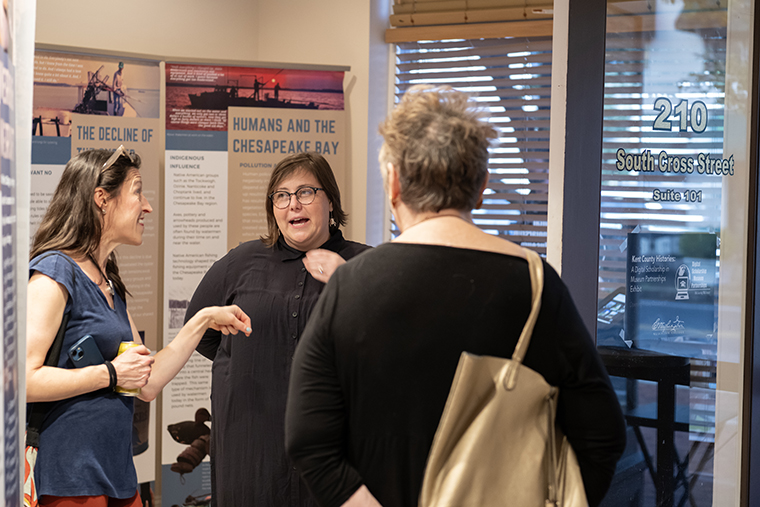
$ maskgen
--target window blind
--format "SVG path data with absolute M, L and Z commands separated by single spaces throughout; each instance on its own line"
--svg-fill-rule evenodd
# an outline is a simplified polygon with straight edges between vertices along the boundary
M 500 236 L 544 254 L 546 249 L 549 145 L 549 120 L 551 77 L 551 37 L 489 39 L 460 39 L 401 43 L 396 46 L 396 100 L 415 84 L 447 85 L 471 94 L 476 101 L 490 113 L 488 120 L 498 132 L 498 138 L 491 144 L 489 162 L 489 180 L 482 208 L 473 212 L 474 223 L 486 232 Z
M 485 39 L 506 37 L 543 36 L 551 35 L 553 10 L 553 2 L 549 0 L 394 0 L 393 12 L 389 18 L 390 27 L 386 32 L 385 38 L 387 43 L 412 42 L 420 40 L 467 39 Z
M 553 2 L 544 0 L 395 0 L 393 7 L 393 13 L 390 17 L 391 26 L 396 27 L 468 23 L 477 23 L 552 18 Z

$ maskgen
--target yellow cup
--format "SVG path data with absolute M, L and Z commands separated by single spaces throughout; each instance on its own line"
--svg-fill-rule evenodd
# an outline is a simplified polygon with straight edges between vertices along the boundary
M 113 389 L 117 393 L 124 396 L 138 396 L 142 390 L 140 388 L 132 389 L 125 389 L 117 386 Z M 129 349 L 141 345 L 137 342 L 133 341 L 121 341 L 118 351 L 117 356 Z

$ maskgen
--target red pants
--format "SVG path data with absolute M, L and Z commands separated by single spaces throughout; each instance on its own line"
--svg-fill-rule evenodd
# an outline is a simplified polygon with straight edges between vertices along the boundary
M 42 496 L 39 500 L 39 507 L 143 507 L 139 492 L 136 492 L 133 497 L 126 499 L 118 499 L 109 497 L 104 495 L 98 496 L 84 496 L 62 497 L 46 495 Z

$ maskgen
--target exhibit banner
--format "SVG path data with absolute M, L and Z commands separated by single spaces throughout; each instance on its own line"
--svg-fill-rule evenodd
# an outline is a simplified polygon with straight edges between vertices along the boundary
M 114 150 L 123 144 L 129 153 L 139 155 L 141 162 L 140 172 L 143 182 L 143 193 L 153 207 L 153 212 L 146 215 L 142 246 L 119 246 L 116 251 L 121 276 L 131 296 L 127 296 L 127 306 L 145 344 L 153 351 L 159 347 L 158 335 L 160 327 L 158 316 L 159 305 L 157 291 L 160 245 L 158 226 L 161 222 L 159 201 L 160 169 L 159 115 L 160 109 L 160 67 L 158 62 L 137 61 L 124 58 L 39 51 L 35 54 L 33 112 L 32 165 L 30 183 L 30 229 L 32 237 L 39 226 L 68 160 L 80 152 L 93 149 Z M 156 446 L 151 444 L 149 435 L 154 434 L 155 412 L 153 405 L 136 400 L 133 433 L 133 450 L 139 483 L 146 483 L 155 480 L 155 460 Z
M 214 262 L 240 243 L 257 239 L 266 232 L 265 200 L 269 178 L 276 164 L 287 155 L 313 150 L 324 155 L 335 172 L 339 186 L 344 187 L 346 138 L 342 71 L 242 67 L 166 63 L 165 239 L 164 248 L 164 345 L 168 344 L 181 328 L 190 299 L 203 276 Z M 184 368 L 163 392 L 162 502 L 168 506 L 210 501 L 211 485 L 208 439 L 213 418 L 211 412 L 211 362 L 195 352 Z
M 343 118 L 343 111 L 300 110 L 290 109 L 285 110 L 231 107 L 228 113 L 229 193 L 228 250 L 243 242 L 257 238 L 266 232 L 267 226 L 265 208 L 266 192 L 272 170 L 280 160 L 291 154 L 307 151 L 321 153 L 329 162 L 339 182 L 343 179 L 345 158 L 345 134 Z
M 2 264 L 2 311 L 0 317 L 2 328 L 2 339 L 0 343 L 3 371 L 3 388 L 0 392 L 2 411 L 0 422 L 0 431 L 3 436 L 3 443 L 0 447 L 0 459 L 3 464 L 4 473 L 0 474 L 0 486 L 3 492 L 3 504 L 8 506 L 21 505 L 20 474 L 24 467 L 20 462 L 19 434 L 20 430 L 20 410 L 25 404 L 19 397 L 19 371 L 18 366 L 19 354 L 25 353 L 19 350 L 17 293 L 16 276 L 17 267 L 16 250 L 16 229 L 17 219 L 15 145 L 16 118 L 14 112 L 14 82 L 15 76 L 8 16 L 9 9 L 8 2 L 4 2 L 0 15 L 0 170 L 2 242 L 0 257 Z

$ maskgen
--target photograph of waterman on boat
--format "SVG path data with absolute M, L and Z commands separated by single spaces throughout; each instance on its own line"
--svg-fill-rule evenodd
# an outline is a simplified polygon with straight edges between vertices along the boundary
M 118 58 L 109 59 L 62 53 L 37 51 L 35 55 L 34 86 L 33 136 L 71 137 L 72 114 L 153 118 L 159 118 L 160 90 L 160 76 L 158 63 L 135 62 Z
M 343 71 L 331 72 L 287 69 L 176 64 L 166 63 L 166 74 L 167 130 L 226 130 L 226 115 L 218 113 L 232 107 L 279 108 L 283 109 L 344 110 L 343 85 Z

